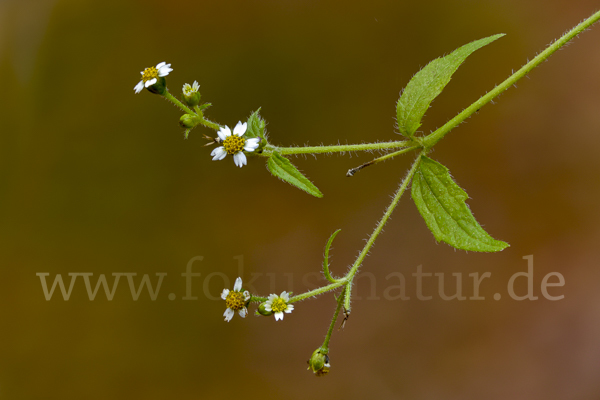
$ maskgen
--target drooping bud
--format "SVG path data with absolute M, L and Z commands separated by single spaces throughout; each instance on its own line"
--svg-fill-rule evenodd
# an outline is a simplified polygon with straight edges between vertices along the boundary
M 312 370 L 316 376 L 322 376 L 328 373 L 330 368 L 329 360 L 329 356 L 325 353 L 323 348 L 317 348 L 313 353 L 308 363 L 309 365 L 308 369 Z

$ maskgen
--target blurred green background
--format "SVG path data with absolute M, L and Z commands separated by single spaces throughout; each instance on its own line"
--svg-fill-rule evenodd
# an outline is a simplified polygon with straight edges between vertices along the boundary
M 332 269 L 341 274 L 353 260 L 384 210 L 413 156 L 386 162 L 346 178 L 345 171 L 371 159 L 373 154 L 297 158 L 292 161 L 326 194 L 316 199 L 270 176 L 262 159 L 250 158 L 247 166 L 238 170 L 231 159 L 213 163 L 199 128 L 184 141 L 177 109 L 151 93 L 133 94 L 141 70 L 164 60 L 174 67 L 167 84 L 175 95 L 185 82 L 200 81 L 203 100 L 214 103 L 206 116 L 230 127 L 261 106 L 271 141 L 280 146 L 395 141 L 395 101 L 410 77 L 429 61 L 473 40 L 502 32 L 508 35 L 470 56 L 426 115 L 422 132 L 433 131 L 599 7 L 597 1 L 313 1 L 3 0 L 0 4 L 0 71 L 3 91 L 0 144 L 0 398 L 13 399 L 311 398 L 444 399 L 588 399 L 600 397 L 600 278 L 599 261 L 600 133 L 600 27 L 596 26 L 560 52 L 441 141 L 432 156 L 446 166 L 471 197 L 470 208 L 491 235 L 512 245 L 500 254 L 465 253 L 435 242 L 408 196 L 404 198 L 364 264 L 350 318 L 344 331 L 335 331 L 331 343 L 331 373 L 320 380 L 305 370 L 305 362 L 322 341 L 335 306 L 331 294 L 302 303 L 283 322 L 253 317 L 223 322 L 224 301 L 213 299 L 234 281 L 243 258 L 243 278 L 263 294 L 291 289 L 298 293 L 316 286 L 325 242 L 334 229 L 341 228 L 332 253 Z M 46 302 L 37 272 L 51 275 L 84 272 L 109 275 L 118 271 L 145 274 L 167 273 L 157 298 L 151 301 L 146 290 L 133 302 L 124 276 L 111 302 L 101 293 L 91 302 L 79 277 L 68 302 L 57 293 Z M 492 273 L 480 290 L 486 301 L 442 301 L 432 278 L 423 290 L 434 299 L 418 302 L 411 275 L 420 264 L 425 272 L 446 274 L 447 294 L 453 293 L 453 273 L 463 273 L 463 294 L 472 296 L 470 273 Z M 509 277 L 528 268 L 522 256 L 533 254 L 535 301 L 513 301 L 505 291 Z M 408 301 L 384 299 L 390 273 L 397 271 L 407 276 Z M 557 302 L 541 298 L 540 281 L 548 272 L 561 272 L 567 284 L 549 293 L 566 297 Z M 185 281 L 181 276 L 189 260 L 196 257 L 193 293 L 197 301 L 184 301 Z M 524 278 L 516 292 L 526 291 Z

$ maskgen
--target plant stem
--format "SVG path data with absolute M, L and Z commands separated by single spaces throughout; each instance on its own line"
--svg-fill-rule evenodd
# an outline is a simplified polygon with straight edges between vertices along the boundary
M 267 297 L 253 296 L 251 296 L 250 302 L 256 302 L 261 303 L 267 301 L 268 299 Z
M 282 155 L 303 154 L 317 154 L 343 152 L 354 151 L 362 151 L 381 150 L 401 148 L 414 143 L 410 141 L 394 141 L 392 142 L 369 143 L 365 144 L 339 145 L 328 146 L 286 147 L 279 147 L 271 145 L 267 145 L 261 155 L 264 156 L 269 156 L 275 151 Z
M 213 122 L 205 118 L 204 117 L 201 113 L 200 115 L 201 119 L 201 124 L 207 127 L 218 131 L 221 127 L 218 123 Z
M 182 110 L 189 114 L 198 116 L 200 119 L 199 123 L 207 127 L 218 131 L 221 127 L 220 125 L 204 118 L 203 114 L 197 105 L 195 108 L 198 112 L 193 111 L 188 107 L 181 102 L 175 97 L 167 90 L 164 95 L 164 97 Z M 190 131 L 186 131 L 186 139 Z
M 368 166 L 376 164 L 380 162 L 408 152 L 417 149 L 421 146 L 414 146 L 412 147 L 404 148 L 404 149 L 394 152 L 385 155 L 374 159 L 357 167 L 348 170 L 346 174 L 347 177 L 351 177 L 355 175 L 355 173 Z
M 373 232 L 348 273 L 344 278 L 348 283 L 348 285 L 352 285 L 352 280 L 379 234 L 380 234 L 384 226 L 389 219 L 392 213 L 399 202 L 400 199 L 406 190 L 420 163 L 421 157 L 425 154 L 425 150 L 418 155 L 411 168 L 406 176 L 403 180 L 394 196 L 392 201 L 386 210 L 382 218 Z M 346 296 L 345 303 L 345 308 L 350 311 L 350 296 Z
M 170 101 L 182 110 L 192 115 L 196 115 L 196 113 L 186 106 L 176 98 L 167 90 L 164 95 L 165 98 Z
M 342 305 L 344 301 L 344 296 L 345 290 L 339 296 L 337 300 L 337 306 L 335 311 L 329 328 L 322 346 L 321 347 L 321 351 L 324 355 L 328 353 L 328 347 L 331 336 L 340 311 Z
M 330 284 L 304 293 L 291 298 L 289 302 L 291 303 L 303 300 L 307 298 L 319 295 L 346 285 L 351 285 L 353 278 L 376 239 L 381 232 L 385 224 L 389 219 L 392 213 L 409 184 L 417 169 L 420 162 L 421 156 L 425 154 L 425 149 L 419 155 L 406 176 L 400 185 L 393 199 L 376 228 L 369 238 L 367 242 L 348 273 L 343 277 Z M 350 296 L 345 296 L 345 307 L 349 312 L 350 308 L 349 302 Z M 351 288 L 347 287 L 345 291 L 349 292 Z
M 442 139 L 447 133 L 462 122 L 467 118 L 493 99 L 509 88 L 533 69 L 564 45 L 600 19 L 600 10 L 565 34 L 542 52 L 503 82 L 460 113 L 443 126 L 423 139 L 423 143 L 426 149 L 429 149 Z
M 333 290 L 346 284 L 345 278 L 343 278 L 336 282 L 304 293 L 290 298 L 289 303 L 300 301 L 310 297 L 316 296 L 329 291 Z

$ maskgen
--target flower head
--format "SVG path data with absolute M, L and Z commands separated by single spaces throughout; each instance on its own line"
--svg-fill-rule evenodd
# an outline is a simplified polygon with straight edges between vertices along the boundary
M 275 320 L 282 320 L 284 316 L 284 312 L 287 313 L 291 313 L 295 307 L 291 304 L 288 304 L 290 299 L 289 298 L 289 294 L 284 290 L 279 297 L 275 294 L 271 294 L 268 298 L 268 300 L 264 303 L 264 307 L 267 312 L 271 312 L 275 315 Z
M 183 99 L 186 104 L 191 107 L 197 106 L 200 102 L 201 96 L 199 92 L 199 85 L 197 81 L 194 81 L 193 86 L 187 83 L 183 85 L 182 91 L 183 95 Z
M 192 85 L 185 83 L 182 90 L 184 96 L 190 96 L 195 93 L 197 93 L 199 89 L 199 85 L 197 81 L 194 81 Z
M 245 138 L 244 135 L 247 129 L 247 123 L 238 122 L 233 131 L 233 134 L 228 126 L 222 127 L 217 133 L 222 144 L 222 146 L 216 148 L 210 153 L 214 160 L 223 160 L 228 154 L 233 156 L 235 165 L 241 167 L 247 164 L 247 158 L 243 151 L 252 152 L 258 148 L 260 140 L 260 138 Z
M 224 289 L 221 295 L 221 298 L 226 301 L 227 309 L 223 315 L 225 317 L 225 321 L 229 322 L 233 317 L 236 310 L 243 319 L 247 314 L 247 305 L 251 297 L 250 293 L 247 291 L 242 291 L 242 280 L 239 276 L 235 282 L 233 290 L 231 291 L 228 289 Z
M 150 67 L 141 72 L 142 78 L 140 82 L 134 87 L 134 92 L 139 93 L 144 87 L 154 93 L 160 93 L 160 90 L 156 91 L 151 90 L 153 85 L 164 82 L 164 78 L 174 69 L 170 68 L 171 64 L 166 64 L 165 62 L 161 62 L 154 67 Z M 159 88 L 164 90 L 164 88 Z

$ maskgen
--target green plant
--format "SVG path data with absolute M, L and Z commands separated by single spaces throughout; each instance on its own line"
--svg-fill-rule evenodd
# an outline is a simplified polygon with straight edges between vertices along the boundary
M 411 196 L 427 225 L 437 240 L 444 242 L 457 249 L 484 252 L 499 252 L 509 245 L 493 238 L 479 225 L 466 204 L 467 195 L 452 178 L 447 167 L 427 156 L 433 147 L 453 129 L 522 78 L 557 50 L 600 19 L 599 11 L 565 34 L 524 66 L 441 127 L 428 135 L 418 134 L 422 118 L 433 100 L 441 93 L 457 69 L 469 55 L 503 36 L 499 34 L 471 42 L 457 49 L 448 55 L 434 60 L 412 77 L 397 102 L 397 129 L 404 139 L 399 141 L 344 145 L 305 147 L 280 147 L 272 144 L 266 134 L 265 123 L 258 110 L 251 114 L 245 123 L 239 123 L 233 130 L 206 119 L 204 113 L 212 104 L 201 103 L 198 83 L 184 85 L 183 101 L 178 100 L 167 90 L 165 76 L 171 72 L 170 64 L 161 63 L 142 72 L 142 79 L 135 89 L 137 93 L 145 88 L 166 98 L 186 113 L 179 119 L 187 138 L 191 130 L 200 125 L 217 131 L 217 138 L 206 136 L 212 144 L 219 145 L 212 152 L 213 160 L 220 160 L 231 154 L 237 166 L 241 167 L 247 163 L 247 156 L 266 158 L 268 170 L 275 176 L 315 197 L 323 197 L 322 192 L 290 162 L 286 155 L 337 153 L 353 151 L 388 151 L 385 155 L 348 171 L 347 176 L 352 176 L 365 167 L 414 151 L 416 156 L 387 209 L 353 264 L 343 277 L 334 277 L 329 268 L 329 250 L 339 230 L 333 233 L 326 244 L 322 271 L 328 283 L 322 287 L 293 296 L 285 291 L 278 296 L 273 294 L 265 298 L 243 290 L 241 278 L 237 280 L 232 291 L 225 289 L 222 296 L 227 306 L 225 317 L 229 321 L 236 312 L 245 317 L 250 303 L 259 303 L 257 313 L 261 315 L 275 315 L 275 319 L 283 319 L 283 315 L 292 311 L 294 303 L 332 291 L 337 291 L 335 312 L 323 343 L 312 355 L 308 365 L 318 376 L 329 372 L 329 341 L 341 310 L 345 320 L 350 316 L 353 280 L 364 262 L 366 256 L 404 194 L 411 185 Z

